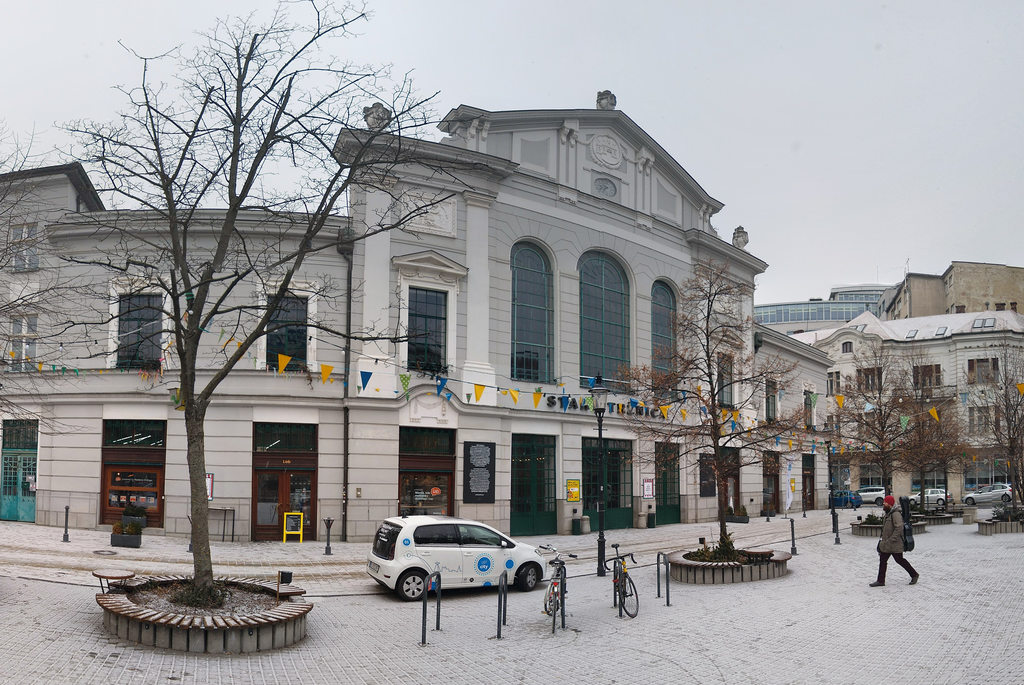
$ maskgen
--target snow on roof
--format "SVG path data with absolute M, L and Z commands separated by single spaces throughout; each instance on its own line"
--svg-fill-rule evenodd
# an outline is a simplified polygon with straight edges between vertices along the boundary
M 859 329 L 863 333 L 877 336 L 883 340 L 902 341 L 919 341 L 950 337 L 955 334 L 979 333 L 997 331 L 1009 331 L 1024 333 L 1024 315 L 1011 311 L 989 311 L 938 315 L 881 321 L 869 311 L 865 311 L 844 325 L 835 328 L 821 329 L 794 334 L 790 337 L 810 345 L 825 339 L 842 330 L 849 328 Z

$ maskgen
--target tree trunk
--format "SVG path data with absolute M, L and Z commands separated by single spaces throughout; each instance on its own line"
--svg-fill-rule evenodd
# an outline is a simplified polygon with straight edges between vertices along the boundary
M 187 401 L 185 408 L 185 422 L 187 441 L 187 460 L 190 480 L 191 510 L 191 530 L 194 568 L 194 582 L 197 587 L 213 587 L 212 559 L 209 541 L 209 509 L 206 490 L 205 439 L 204 425 L 206 408 Z
M 725 517 L 726 515 L 727 502 L 726 498 L 727 494 L 727 479 L 716 476 L 718 493 L 718 514 L 720 538 L 720 544 L 727 539 L 727 525 Z M 734 505 L 734 516 L 737 512 L 737 509 Z

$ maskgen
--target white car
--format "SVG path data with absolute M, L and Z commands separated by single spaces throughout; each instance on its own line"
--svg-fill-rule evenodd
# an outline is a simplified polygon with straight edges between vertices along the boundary
M 972 492 L 965 493 L 963 500 L 965 505 L 972 506 L 981 503 L 987 503 L 1001 501 L 1005 503 L 1011 501 L 1013 493 L 1010 485 L 1003 483 L 994 483 L 996 484 L 981 487 Z
M 502 573 L 522 591 L 532 590 L 544 577 L 545 560 L 535 547 L 514 541 L 493 528 L 477 521 L 439 516 L 416 515 L 385 519 L 378 529 L 367 562 L 367 573 L 380 584 L 395 591 L 402 600 L 411 601 L 422 598 L 428 575 L 440 571 L 441 588 L 488 586 L 497 585 Z
M 926 506 L 933 505 L 943 507 L 949 500 L 945 489 L 926 489 L 925 494 L 925 498 Z M 920 493 L 914 493 L 909 498 L 912 505 L 917 505 L 920 499 Z
M 882 505 L 886 494 L 884 486 L 868 486 L 862 488 L 857 491 L 861 496 L 864 504 L 872 503 L 878 506 Z

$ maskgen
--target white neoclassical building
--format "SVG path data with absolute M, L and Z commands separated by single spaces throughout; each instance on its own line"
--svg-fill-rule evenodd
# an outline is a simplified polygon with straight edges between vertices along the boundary
M 710 223 L 721 207 L 667 151 L 605 97 L 596 109 L 491 112 L 463 105 L 447 113 L 440 126 L 446 138 L 419 146 L 430 157 L 459 163 L 458 175 L 413 165 L 395 171 L 386 184 L 352 193 L 349 221 L 339 221 L 338 231 L 369 232 L 405 208 L 393 198 L 435 203 L 400 230 L 376 233 L 356 242 L 352 254 L 324 251 L 305 269 L 304 278 L 351 279 L 352 289 L 335 301 L 304 295 L 301 286 L 287 303 L 291 334 L 270 336 L 232 373 L 207 414 L 207 449 L 213 534 L 243 539 L 280 539 L 282 512 L 303 511 L 309 540 L 325 534 L 323 519 L 332 517 L 346 540 L 368 540 L 383 517 L 404 513 L 454 514 L 486 521 L 515 535 L 569 532 L 573 518 L 593 513 L 597 501 L 600 445 L 589 393 L 593 378 L 601 374 L 613 388 L 602 430 L 608 462 L 607 528 L 639 526 L 650 515 L 660 524 L 714 519 L 716 500 L 691 460 L 649 462 L 635 456 L 655 449 L 638 441 L 623 415 L 640 413 L 652 421 L 665 420 L 614 385 L 624 366 L 651 363 L 654 347 L 674 340 L 670 323 L 680 289 L 696 260 L 714 259 L 749 287 L 768 265 L 747 250 L 745 231 L 723 241 Z M 5 321 L 7 374 L 35 373 L 47 382 L 19 398 L 30 414 L 4 417 L 4 519 L 13 503 L 29 521 L 61 525 L 66 505 L 74 526 L 91 527 L 113 522 L 127 503 L 145 506 L 153 530 L 186 535 L 189 498 L 183 422 L 176 406 L 168 359 L 130 334 L 153 322 L 117 316 L 123 300 L 110 285 L 111 324 L 92 339 L 34 345 L 29 329 Z M 77 164 L 20 179 L 61 189 L 52 202 L 23 213 L 16 221 L 45 237 L 37 264 L 16 274 L 30 280 L 56 263 L 45 254 L 91 249 L 87 225 L 103 207 Z M 810 405 L 809 432 L 763 465 L 743 467 L 736 502 L 784 507 L 786 489 L 795 494 L 796 506 L 826 507 L 826 456 L 811 434 L 821 408 Z M 823 393 L 828 360 L 820 351 L 764 329 L 757 344 L 798 362 L 798 387 L 760 403 L 754 421 Z M 314 319 L 354 331 L 390 329 L 409 341 L 346 343 L 306 324 Z M 203 345 L 211 359 L 232 341 L 214 325 Z M 247 230 L 264 230 L 266 218 L 253 216 Z M 279 353 L 293 361 L 279 374 Z

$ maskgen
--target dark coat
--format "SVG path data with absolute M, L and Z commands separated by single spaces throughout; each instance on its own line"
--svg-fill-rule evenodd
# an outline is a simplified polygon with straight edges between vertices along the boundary
M 902 535 L 903 531 L 903 518 L 898 506 L 894 506 L 886 514 L 883 523 L 881 536 L 878 547 L 879 553 L 904 553 L 904 548 L 903 539 Z

